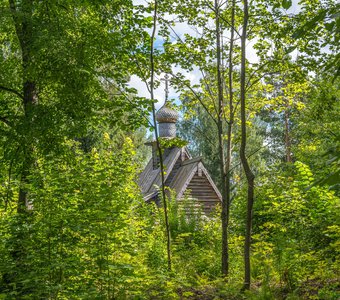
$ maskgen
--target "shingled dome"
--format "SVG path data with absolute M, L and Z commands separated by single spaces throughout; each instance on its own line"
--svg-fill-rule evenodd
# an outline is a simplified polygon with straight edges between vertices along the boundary
M 170 108 L 168 103 L 166 101 L 165 104 L 157 111 L 156 115 L 156 119 L 158 123 L 176 123 L 179 117 L 178 112 Z

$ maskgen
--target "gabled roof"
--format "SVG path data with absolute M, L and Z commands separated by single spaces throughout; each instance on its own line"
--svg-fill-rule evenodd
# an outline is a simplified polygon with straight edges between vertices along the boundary
M 153 169 L 153 162 L 151 158 L 144 170 L 140 175 L 139 180 L 139 185 L 145 200 L 148 200 L 156 195 L 157 195 L 161 183 L 160 168 Z M 165 180 L 168 178 L 177 160 L 181 158 L 181 153 L 185 152 L 186 156 L 190 158 L 190 155 L 186 147 L 181 148 L 173 147 L 165 158 L 163 163 L 165 168 Z
M 178 172 L 172 181 L 169 186 L 171 189 L 175 190 L 178 199 L 182 198 L 191 180 L 198 171 L 201 171 L 205 175 L 211 186 L 220 200 L 222 202 L 222 198 L 220 192 L 211 178 L 207 170 L 204 166 L 202 159 L 202 156 L 194 159 L 190 159 L 183 162 Z
M 167 184 L 167 186 L 175 191 L 178 199 L 182 198 L 185 191 L 191 180 L 198 170 L 200 171 L 205 175 L 220 201 L 222 200 L 221 194 L 211 178 L 203 164 L 201 156 L 192 160 L 186 147 L 181 148 L 172 148 L 164 160 L 165 172 L 165 182 L 168 178 L 172 181 Z M 156 169 L 153 169 L 153 162 L 151 158 L 144 170 L 140 175 L 139 184 L 145 200 L 149 200 L 158 194 L 161 183 L 160 168 Z M 176 173 L 171 180 L 170 175 L 173 171 L 175 165 L 179 159 L 181 163 L 179 169 L 174 170 Z

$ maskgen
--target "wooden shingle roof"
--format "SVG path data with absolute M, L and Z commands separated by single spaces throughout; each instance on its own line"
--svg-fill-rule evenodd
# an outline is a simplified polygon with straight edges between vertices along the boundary
M 222 201 L 221 195 L 217 187 L 211 178 L 207 170 L 204 166 L 202 159 L 202 156 L 194 159 L 190 159 L 183 162 L 181 167 L 175 177 L 169 185 L 170 188 L 176 191 L 177 198 L 180 199 L 182 198 L 193 177 L 194 177 L 196 173 L 202 173 L 207 179 L 212 189 L 213 189 L 220 201 Z
M 139 180 L 139 186 L 146 201 L 157 195 L 161 183 L 160 168 L 154 169 L 153 166 L 153 162 L 151 158 L 144 170 L 140 175 Z M 180 157 L 182 152 L 182 148 L 175 147 L 170 150 L 169 154 L 165 157 L 164 161 L 165 171 L 165 180 L 167 179 L 173 168 L 176 162 Z
M 165 172 L 165 178 L 166 186 L 175 191 L 178 199 L 182 198 L 194 176 L 204 176 L 206 179 L 206 184 L 216 200 L 215 202 L 221 202 L 222 198 L 220 193 L 210 176 L 204 165 L 201 157 L 192 159 L 186 147 L 180 148 L 171 148 L 164 160 Z M 160 168 L 156 169 L 153 169 L 153 162 L 151 158 L 143 172 L 140 174 L 139 185 L 145 200 L 147 201 L 157 196 L 161 185 Z

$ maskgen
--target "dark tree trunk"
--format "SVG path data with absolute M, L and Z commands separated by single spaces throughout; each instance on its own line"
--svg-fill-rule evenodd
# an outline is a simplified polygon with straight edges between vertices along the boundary
M 21 53 L 22 79 L 21 92 L 14 93 L 22 99 L 22 108 L 24 113 L 21 126 L 24 131 L 21 135 L 20 146 L 18 150 L 22 152 L 22 157 L 20 173 L 20 183 L 17 204 L 17 217 L 15 221 L 15 230 L 12 232 L 13 246 L 10 253 L 15 264 L 9 273 L 3 275 L 9 288 L 19 292 L 18 296 L 20 297 L 20 293 L 29 294 L 30 290 L 21 290 L 24 285 L 21 281 L 21 276 L 27 272 L 29 267 L 28 246 L 28 242 L 30 238 L 30 226 L 28 226 L 32 221 L 31 214 L 28 214 L 29 203 L 27 186 L 29 183 L 29 177 L 32 171 L 34 164 L 34 139 L 32 131 L 32 127 L 34 120 L 34 110 L 37 103 L 37 89 L 32 74 L 32 67 L 33 29 L 32 23 L 33 5 L 33 0 L 25 0 L 19 1 L 9 0 L 9 4 L 17 37 L 19 42 Z
M 241 39 L 241 88 L 240 93 L 241 115 L 241 136 L 240 157 L 242 164 L 247 180 L 247 187 L 248 191 L 247 196 L 247 206 L 246 227 L 246 231 L 244 249 L 244 262 L 245 266 L 244 283 L 243 289 L 250 289 L 251 277 L 250 254 L 251 238 L 253 205 L 254 201 L 254 181 L 255 177 L 253 173 L 250 168 L 248 160 L 246 156 L 246 145 L 247 141 L 246 124 L 246 107 L 245 103 L 246 93 L 246 43 L 247 36 L 248 14 L 248 1 L 244 0 L 244 6 L 243 29 Z
M 31 51 L 33 42 L 32 25 L 33 0 L 22 0 L 20 8 L 16 6 L 16 2 L 13 0 L 9 0 L 10 7 L 14 22 L 15 27 L 21 50 L 23 75 L 23 83 L 22 87 L 24 116 L 24 125 L 26 129 L 26 133 L 21 145 L 23 156 L 18 202 L 17 209 L 18 213 L 26 212 L 29 205 L 28 194 L 25 186 L 28 182 L 28 178 L 32 167 L 33 167 L 33 153 L 34 149 L 31 137 L 31 131 L 33 119 L 34 107 L 37 103 L 37 98 L 36 85 L 34 81 L 30 79 L 28 69 L 32 60 L 32 53 Z

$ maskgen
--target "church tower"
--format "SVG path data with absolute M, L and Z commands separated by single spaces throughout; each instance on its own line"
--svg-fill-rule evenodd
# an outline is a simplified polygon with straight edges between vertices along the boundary
M 171 104 L 166 100 L 163 106 L 157 111 L 156 115 L 156 119 L 158 124 L 159 132 L 159 137 L 168 138 L 172 138 L 176 137 L 176 125 L 178 118 L 179 117 L 178 112 L 171 108 Z
M 163 106 L 157 111 L 156 115 L 156 119 L 158 124 L 159 132 L 159 137 L 168 138 L 172 138 L 176 137 L 176 124 L 179 116 L 178 112 L 171 108 L 171 104 L 168 99 L 169 91 L 169 78 L 168 74 L 166 74 L 164 79 L 165 83 L 165 102 Z
M 165 101 L 162 107 L 158 110 L 156 114 L 156 118 L 158 129 L 158 134 L 160 138 L 171 139 L 176 137 L 176 124 L 178 120 L 179 116 L 178 112 L 172 108 L 172 105 L 168 99 L 169 89 L 168 85 L 169 81 L 169 76 L 166 74 L 164 79 L 165 83 Z M 159 157 L 158 152 L 157 145 L 155 141 L 147 144 L 152 146 L 152 154 L 153 168 L 158 170 L 159 166 Z M 163 155 L 163 161 L 171 151 L 171 147 L 166 149 L 162 149 L 164 150 Z
M 163 106 L 157 111 L 156 116 L 156 120 L 158 124 L 158 132 L 160 138 L 171 139 L 176 137 L 176 125 L 179 115 L 177 111 L 171 108 L 171 104 L 167 99 Z M 155 169 L 159 168 L 159 157 L 158 152 L 157 145 L 155 141 L 148 144 L 152 146 L 152 152 L 153 168 Z M 165 148 L 163 154 L 163 160 L 168 155 L 171 149 Z

